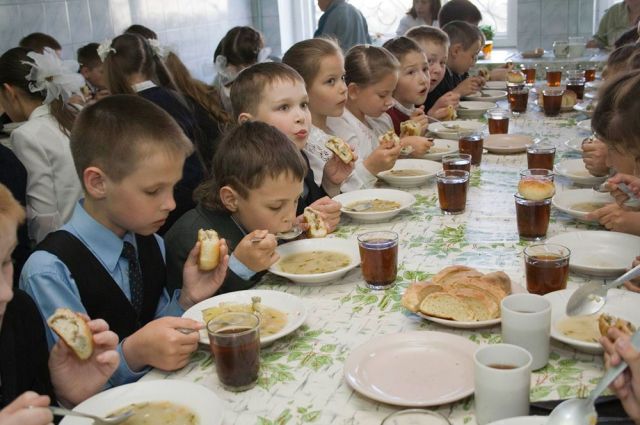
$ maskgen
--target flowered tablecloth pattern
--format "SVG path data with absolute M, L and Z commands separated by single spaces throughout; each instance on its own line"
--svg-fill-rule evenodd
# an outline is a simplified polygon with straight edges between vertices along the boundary
M 514 194 L 521 169 L 526 168 L 526 154 L 496 155 L 485 153 L 481 166 L 472 172 L 466 213 L 456 216 L 445 216 L 440 212 L 434 181 L 411 191 L 418 200 L 412 208 L 388 222 L 373 224 L 356 223 L 345 219 L 332 237 L 351 238 L 364 231 L 375 229 L 391 229 L 400 235 L 400 269 L 396 286 L 392 289 L 380 292 L 366 289 L 359 268 L 352 271 L 341 281 L 325 286 L 299 286 L 272 275 L 267 275 L 258 288 L 283 291 L 299 296 L 306 302 L 309 314 L 305 325 L 296 332 L 261 351 L 262 364 L 258 387 L 238 395 L 223 390 L 218 382 L 213 362 L 205 346 L 194 354 L 191 363 L 182 370 L 174 373 L 151 372 L 144 379 L 178 379 L 201 383 L 215 391 L 226 405 L 224 424 L 379 424 L 384 417 L 399 408 L 372 401 L 353 391 L 343 378 L 343 364 L 352 349 L 378 335 L 416 330 L 430 330 L 458 334 L 481 345 L 500 342 L 500 326 L 475 331 L 451 329 L 428 322 L 404 310 L 399 301 L 408 282 L 427 278 L 449 264 L 463 264 L 486 271 L 505 270 L 515 282 L 525 285 L 522 252 L 527 243 L 518 240 L 515 218 Z M 550 364 L 532 375 L 531 400 L 540 400 L 583 396 L 594 386 L 602 371 L 602 358 L 585 354 L 553 341 Z M 556 161 L 578 156 L 569 152 L 563 142 L 580 135 L 575 123 L 587 117 L 574 113 L 566 113 L 556 118 L 546 118 L 530 103 L 528 112 L 510 122 L 510 132 L 527 134 L 555 144 L 557 148 Z M 475 424 L 473 396 L 455 403 L 435 408 L 456 424 Z M 596 227 L 578 222 L 557 211 L 553 211 L 548 235 Z M 557 191 L 572 186 L 568 180 L 556 178 Z M 571 274 L 569 286 L 582 283 L 589 279 Z M 439 365 L 425 364 L 427 368 Z M 439 385 L 435 382 L 424 385 Z

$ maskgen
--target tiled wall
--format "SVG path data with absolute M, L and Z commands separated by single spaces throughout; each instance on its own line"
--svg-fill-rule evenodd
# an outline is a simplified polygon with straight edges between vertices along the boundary
M 158 33 L 161 42 L 170 46 L 177 52 L 195 76 L 206 81 L 211 81 L 213 74 L 212 56 L 216 46 L 227 30 L 236 25 L 253 25 L 252 0 L 41 0 L 0 0 L 0 52 L 15 46 L 22 37 L 32 32 L 45 32 L 55 37 L 63 46 L 63 56 L 68 58 L 75 57 L 76 48 L 93 41 L 100 42 L 117 34 L 133 23 L 147 25 Z
M 519 0 L 517 9 L 518 15 L 518 49 L 523 50 L 528 50 L 539 47 L 550 50 L 554 40 L 565 39 L 569 36 L 584 36 L 587 41 L 592 35 L 593 26 L 594 0 Z

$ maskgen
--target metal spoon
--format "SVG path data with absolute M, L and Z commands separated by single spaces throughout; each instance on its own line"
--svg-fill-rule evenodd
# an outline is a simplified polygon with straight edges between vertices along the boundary
M 566 313 L 568 316 L 589 315 L 597 312 L 605 305 L 608 290 L 621 285 L 626 281 L 634 278 L 640 275 L 640 265 L 638 265 L 610 283 L 603 285 L 598 282 L 593 282 L 583 285 L 573 293 L 568 302 L 566 308 Z
M 459 125 L 455 124 L 451 124 L 440 120 L 434 117 L 427 115 L 427 118 L 433 121 L 441 124 L 444 128 L 453 130 L 457 130 L 461 127 Z
M 130 410 L 116 416 L 112 416 L 105 418 L 89 414 L 53 406 L 48 406 L 53 415 L 58 416 L 74 416 L 79 417 L 88 418 L 93 420 L 94 425 L 113 425 L 122 423 L 135 414 L 134 410 Z
M 365 202 L 360 202 L 355 205 L 356 206 L 350 207 L 349 206 L 343 208 L 347 211 L 358 212 L 363 212 L 368 210 L 372 208 L 373 207 L 373 203 L 372 201 L 369 201 Z
M 286 232 L 280 232 L 275 235 L 276 239 L 279 240 L 289 240 L 294 239 L 300 235 L 304 231 L 298 226 L 294 226 L 292 229 Z M 256 237 L 249 240 L 253 243 L 255 243 L 259 242 L 264 239 L 264 237 L 260 238 Z
M 633 208 L 640 208 L 640 200 L 631 190 L 625 183 L 621 183 L 617 185 L 618 189 L 619 189 L 629 197 L 624 203 L 624 205 Z M 611 192 L 611 188 L 607 181 L 603 183 L 594 185 L 593 188 L 596 191 L 600 193 L 607 193 Z
M 595 388 L 594 388 L 586 399 L 570 399 L 563 402 L 554 408 L 547 420 L 546 425 L 572 425 L 595 424 L 597 419 L 597 413 L 594 406 L 594 402 L 601 393 L 627 368 L 627 363 L 623 361 L 618 365 L 608 370 Z M 631 343 L 636 350 L 640 348 L 640 331 L 636 331 L 631 339 Z

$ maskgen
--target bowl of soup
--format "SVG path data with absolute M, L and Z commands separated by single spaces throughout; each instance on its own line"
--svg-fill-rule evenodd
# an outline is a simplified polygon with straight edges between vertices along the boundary
M 356 241 L 336 238 L 314 238 L 289 242 L 279 246 L 276 250 L 280 258 L 269 270 L 272 273 L 286 278 L 297 283 L 314 284 L 320 284 L 332 282 L 338 280 L 360 264 L 359 250 Z
M 615 202 L 614 198 L 610 194 L 597 192 L 592 189 L 574 189 L 570 190 L 566 190 L 556 193 L 552 199 L 552 205 L 557 209 L 567 214 L 576 219 L 583 221 L 587 221 L 587 215 L 592 212 L 598 209 Z
M 423 159 L 398 159 L 391 170 L 384 171 L 378 174 L 378 178 L 395 187 L 413 187 L 423 185 L 430 179 L 434 178 L 437 172 L 442 169 L 442 165 L 435 161 Z
M 403 211 L 411 207 L 416 201 L 415 197 L 410 193 L 393 189 L 366 189 L 343 193 L 333 198 L 342 204 L 341 210 L 342 214 L 356 220 L 366 222 L 375 222 L 388 220 Z

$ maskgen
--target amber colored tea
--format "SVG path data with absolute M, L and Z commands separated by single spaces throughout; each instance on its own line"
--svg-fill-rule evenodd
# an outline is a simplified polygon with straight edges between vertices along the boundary
M 552 87 L 559 87 L 561 84 L 562 75 L 562 71 L 560 70 L 548 70 L 546 74 L 547 80 L 547 84 Z
M 509 117 L 491 117 L 491 115 L 488 119 L 488 126 L 490 134 L 507 134 L 509 126 Z
M 543 90 L 543 111 L 546 116 L 556 116 L 560 113 L 562 102 L 562 97 L 564 93 L 564 90 Z
M 367 240 L 359 240 L 359 248 L 361 260 L 361 268 L 364 280 L 369 288 L 376 289 L 385 289 L 390 287 L 394 284 L 397 274 L 398 252 L 398 243 L 397 239 L 369 239 Z
M 225 388 L 234 391 L 241 391 L 250 388 L 257 382 L 260 363 L 260 342 L 258 332 L 253 332 L 251 327 L 234 326 L 217 330 L 215 334 L 210 334 L 210 348 L 215 360 L 217 374 L 220 381 Z
M 439 203 L 444 214 L 458 214 L 463 213 L 466 207 L 466 203 L 469 172 L 457 171 L 446 171 L 440 172 L 436 175 Z
M 508 98 L 510 106 L 512 112 L 522 113 L 526 112 L 528 99 L 528 91 L 524 89 L 518 90 L 511 90 L 509 93 Z
M 577 94 L 576 95 L 578 100 L 582 100 L 584 96 L 584 92 L 585 88 L 584 81 L 582 82 L 576 82 L 568 81 L 566 85 L 566 89 L 572 91 Z
M 553 170 L 554 162 L 555 150 L 549 149 L 541 150 L 531 149 L 527 149 L 527 161 L 529 169 L 542 169 Z
M 538 240 L 546 237 L 549 223 L 551 208 L 551 200 L 549 199 L 538 201 L 527 200 L 516 195 L 516 214 L 518 231 L 520 238 L 527 240 Z
M 586 82 L 595 81 L 596 77 L 596 69 L 594 68 L 590 69 L 586 69 L 585 72 L 585 80 Z
M 468 136 L 464 136 L 459 139 L 459 149 L 460 153 L 468 154 L 471 155 L 471 165 L 479 165 L 481 162 L 483 150 L 483 140 L 482 136 L 476 135 L 472 135 Z
M 465 157 L 457 156 L 453 156 L 448 158 L 444 157 L 442 160 L 443 170 L 461 170 L 465 171 L 470 172 L 471 166 L 471 160 L 470 156 L 465 155 Z
M 536 69 L 537 68 L 534 67 L 530 68 L 523 68 L 522 70 L 525 75 L 526 79 L 526 84 L 532 85 L 535 84 L 536 78 Z
M 525 268 L 527 284 L 527 290 L 531 293 L 542 295 L 566 288 L 569 272 L 569 258 L 563 258 L 562 256 L 553 254 L 548 254 L 544 255 L 537 255 L 525 258 Z

